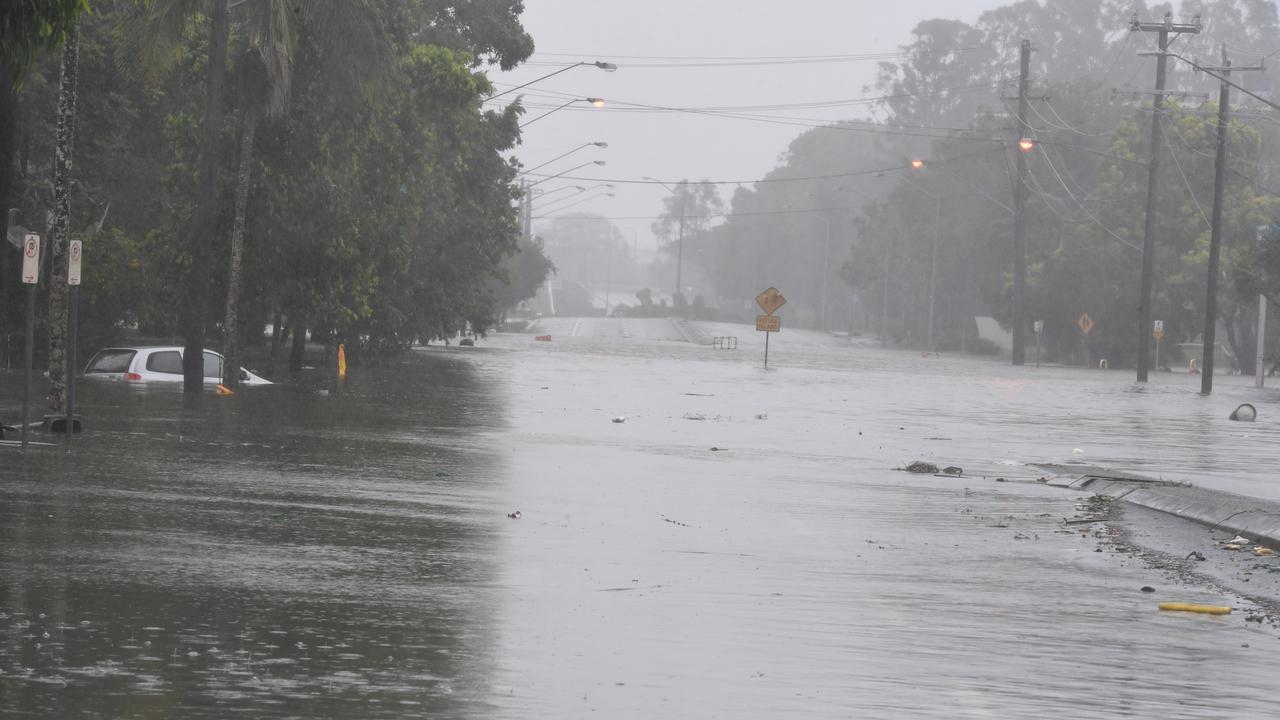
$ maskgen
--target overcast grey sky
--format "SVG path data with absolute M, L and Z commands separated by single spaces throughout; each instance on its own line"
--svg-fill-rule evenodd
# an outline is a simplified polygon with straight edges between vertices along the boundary
M 875 58 L 844 62 L 706 67 L 678 67 L 696 57 L 739 58 L 890 54 L 909 40 L 909 32 L 920 20 L 943 16 L 972 22 L 985 9 L 1003 4 L 997 0 L 790 0 L 648 0 L 642 3 L 613 0 L 526 0 L 525 25 L 537 44 L 537 55 L 516 71 L 493 75 L 500 92 L 580 60 L 616 62 L 620 70 L 609 74 L 588 65 L 531 86 L 526 92 L 527 120 L 575 97 L 602 97 L 608 102 L 604 110 L 577 103 L 528 125 L 518 156 L 530 168 L 586 142 L 609 142 L 609 149 L 586 148 L 537 172 L 555 173 L 598 158 L 609 164 L 572 172 L 573 177 L 632 180 L 650 176 L 669 182 L 683 179 L 748 180 L 764 176 L 804 127 L 677 112 L 655 112 L 632 108 L 623 103 L 681 108 L 754 106 L 843 100 L 874 94 Z M 614 198 L 603 197 L 571 208 L 619 218 L 656 216 L 665 192 L 660 186 L 617 184 Z M 866 107 L 847 107 L 794 110 L 750 110 L 750 114 L 824 121 L 869 116 Z M 628 238 L 637 230 L 641 247 L 653 248 L 648 219 L 620 219 L 616 222 Z M 539 189 L 594 182 L 556 180 L 539 185 Z M 570 195 L 564 190 L 546 201 Z

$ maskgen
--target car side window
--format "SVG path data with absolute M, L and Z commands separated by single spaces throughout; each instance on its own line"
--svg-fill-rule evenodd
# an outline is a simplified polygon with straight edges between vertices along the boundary
M 152 372 L 181 375 L 183 373 L 181 353 L 175 351 L 163 351 L 159 352 L 155 352 L 149 355 L 146 362 L 146 369 Z
M 85 373 L 122 373 L 127 372 L 131 362 L 136 353 L 132 350 L 103 350 L 92 359 Z
M 223 376 L 223 359 L 219 356 L 213 353 L 206 351 L 204 354 L 204 378 L 214 378 L 221 380 Z

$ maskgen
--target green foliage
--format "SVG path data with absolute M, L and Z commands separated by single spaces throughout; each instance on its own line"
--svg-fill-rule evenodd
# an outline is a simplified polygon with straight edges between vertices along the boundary
M 359 3 L 250 3 L 232 8 L 230 35 L 232 68 L 251 69 L 224 90 L 223 105 L 231 108 L 252 95 L 262 112 L 251 164 L 245 235 L 245 264 L 238 319 L 251 336 L 279 314 L 287 326 L 346 342 L 350 353 L 400 349 L 417 340 L 448 336 L 468 326 L 482 333 L 509 307 L 534 293 L 551 266 L 540 246 L 518 244 L 516 167 L 504 157 L 519 141 L 518 108 L 485 112 L 481 100 L 493 92 L 482 64 L 515 65 L 533 49 L 519 22 L 520 3 L 428 0 L 363 0 Z M 167 338 L 183 332 L 181 313 L 191 277 L 211 280 L 213 298 L 222 297 L 228 280 L 227 246 L 233 211 L 238 113 L 224 113 L 218 129 L 225 142 L 215 161 L 217 204 L 207 267 L 196 267 L 191 242 L 198 201 L 209 38 L 205 2 L 156 3 L 145 16 L 124 4 L 104 4 L 81 22 L 81 85 L 73 227 L 86 242 L 83 329 L 95 344 L 129 331 Z M 57 57 L 43 56 L 32 67 L 18 107 L 22 173 L 16 182 L 22 221 L 39 229 L 50 199 L 53 136 L 46 129 L 57 91 Z M 356 43 L 332 44 L 341 31 L 356 32 L 338 17 L 358 5 L 372 12 L 387 35 L 372 57 L 339 57 Z M 260 33 L 259 11 L 290 22 L 288 32 L 258 46 L 253 58 L 238 51 Z M 153 46 L 139 41 L 137 20 L 144 17 L 174 31 Z M 279 99 L 280 50 L 287 49 L 288 103 Z M 145 46 L 154 63 L 142 69 L 128 60 Z M 384 80 L 366 83 L 375 67 L 386 67 Z
M 89 0 L 7 0 L 0 4 L 0 66 L 6 69 L 15 83 L 20 86 L 27 73 L 36 62 L 41 52 L 56 49 L 62 45 L 69 30 L 81 15 L 90 11 Z

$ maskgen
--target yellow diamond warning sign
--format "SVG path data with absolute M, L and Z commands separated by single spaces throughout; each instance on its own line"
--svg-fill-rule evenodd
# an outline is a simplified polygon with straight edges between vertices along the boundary
M 771 315 L 786 303 L 785 297 L 774 287 L 770 287 L 755 298 L 757 302 L 767 315 Z
M 1079 327 L 1083 334 L 1088 335 L 1094 326 L 1094 323 L 1087 313 L 1082 313 L 1076 322 L 1077 326 Z

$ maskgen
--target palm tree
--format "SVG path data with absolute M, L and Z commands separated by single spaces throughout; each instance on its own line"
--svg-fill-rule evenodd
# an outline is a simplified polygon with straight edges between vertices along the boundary
M 209 268 L 222 201 L 217 184 L 227 51 L 233 19 L 245 43 L 239 76 L 241 107 L 240 161 L 231 242 L 231 275 L 228 290 L 225 336 L 227 355 L 223 380 L 234 386 L 238 380 L 239 340 L 236 322 L 244 240 L 244 223 L 252 164 L 254 136 L 259 120 L 282 112 L 288 91 L 293 49 L 299 24 L 310 28 L 322 53 L 334 61 L 326 64 L 376 85 L 391 73 L 389 46 L 377 20 L 374 0 L 312 0 L 302 3 L 291 0 L 172 0 L 151 5 L 144 28 L 133 36 L 141 38 L 139 60 L 153 71 L 164 68 L 176 56 L 169 50 L 182 39 L 188 18 L 207 12 L 210 20 L 210 38 L 199 174 L 200 191 L 192 236 L 192 263 L 188 278 L 189 297 L 185 324 L 184 391 L 199 392 L 203 389 L 203 357 L 210 281 Z
M 50 256 L 51 268 L 49 300 L 50 305 L 48 337 L 50 392 L 47 398 L 48 410 L 54 414 L 62 411 L 67 376 L 66 357 L 68 294 L 65 250 L 68 244 L 70 227 L 70 197 L 74 139 L 79 49 L 79 24 L 77 20 L 68 27 L 61 57 L 61 75 L 57 111 L 56 132 L 53 223 L 51 229 Z
M 241 361 L 241 346 L 238 328 L 238 302 L 241 283 L 245 217 L 250 182 L 254 139 L 259 118 L 275 116 L 282 112 L 288 93 L 290 74 L 288 49 L 277 37 L 252 45 L 239 55 L 238 84 L 242 121 L 234 216 L 230 247 L 230 265 L 224 325 L 224 361 L 223 383 L 232 390 L 238 386 Z
M 258 0 L 247 8 L 243 31 L 247 46 L 240 55 L 239 90 L 241 121 L 240 153 L 235 205 L 230 247 L 230 264 L 224 324 L 224 384 L 231 388 L 238 386 L 241 351 L 241 341 L 238 324 L 246 207 L 251 177 L 254 135 L 260 120 L 276 117 L 284 111 L 289 94 L 293 58 L 298 30 L 305 28 L 311 31 L 322 55 L 328 56 L 327 70 L 345 75 L 342 79 L 354 87 L 356 77 L 368 88 L 381 84 L 391 73 L 389 46 L 380 26 L 371 0 L 321 0 L 300 6 L 286 0 Z

